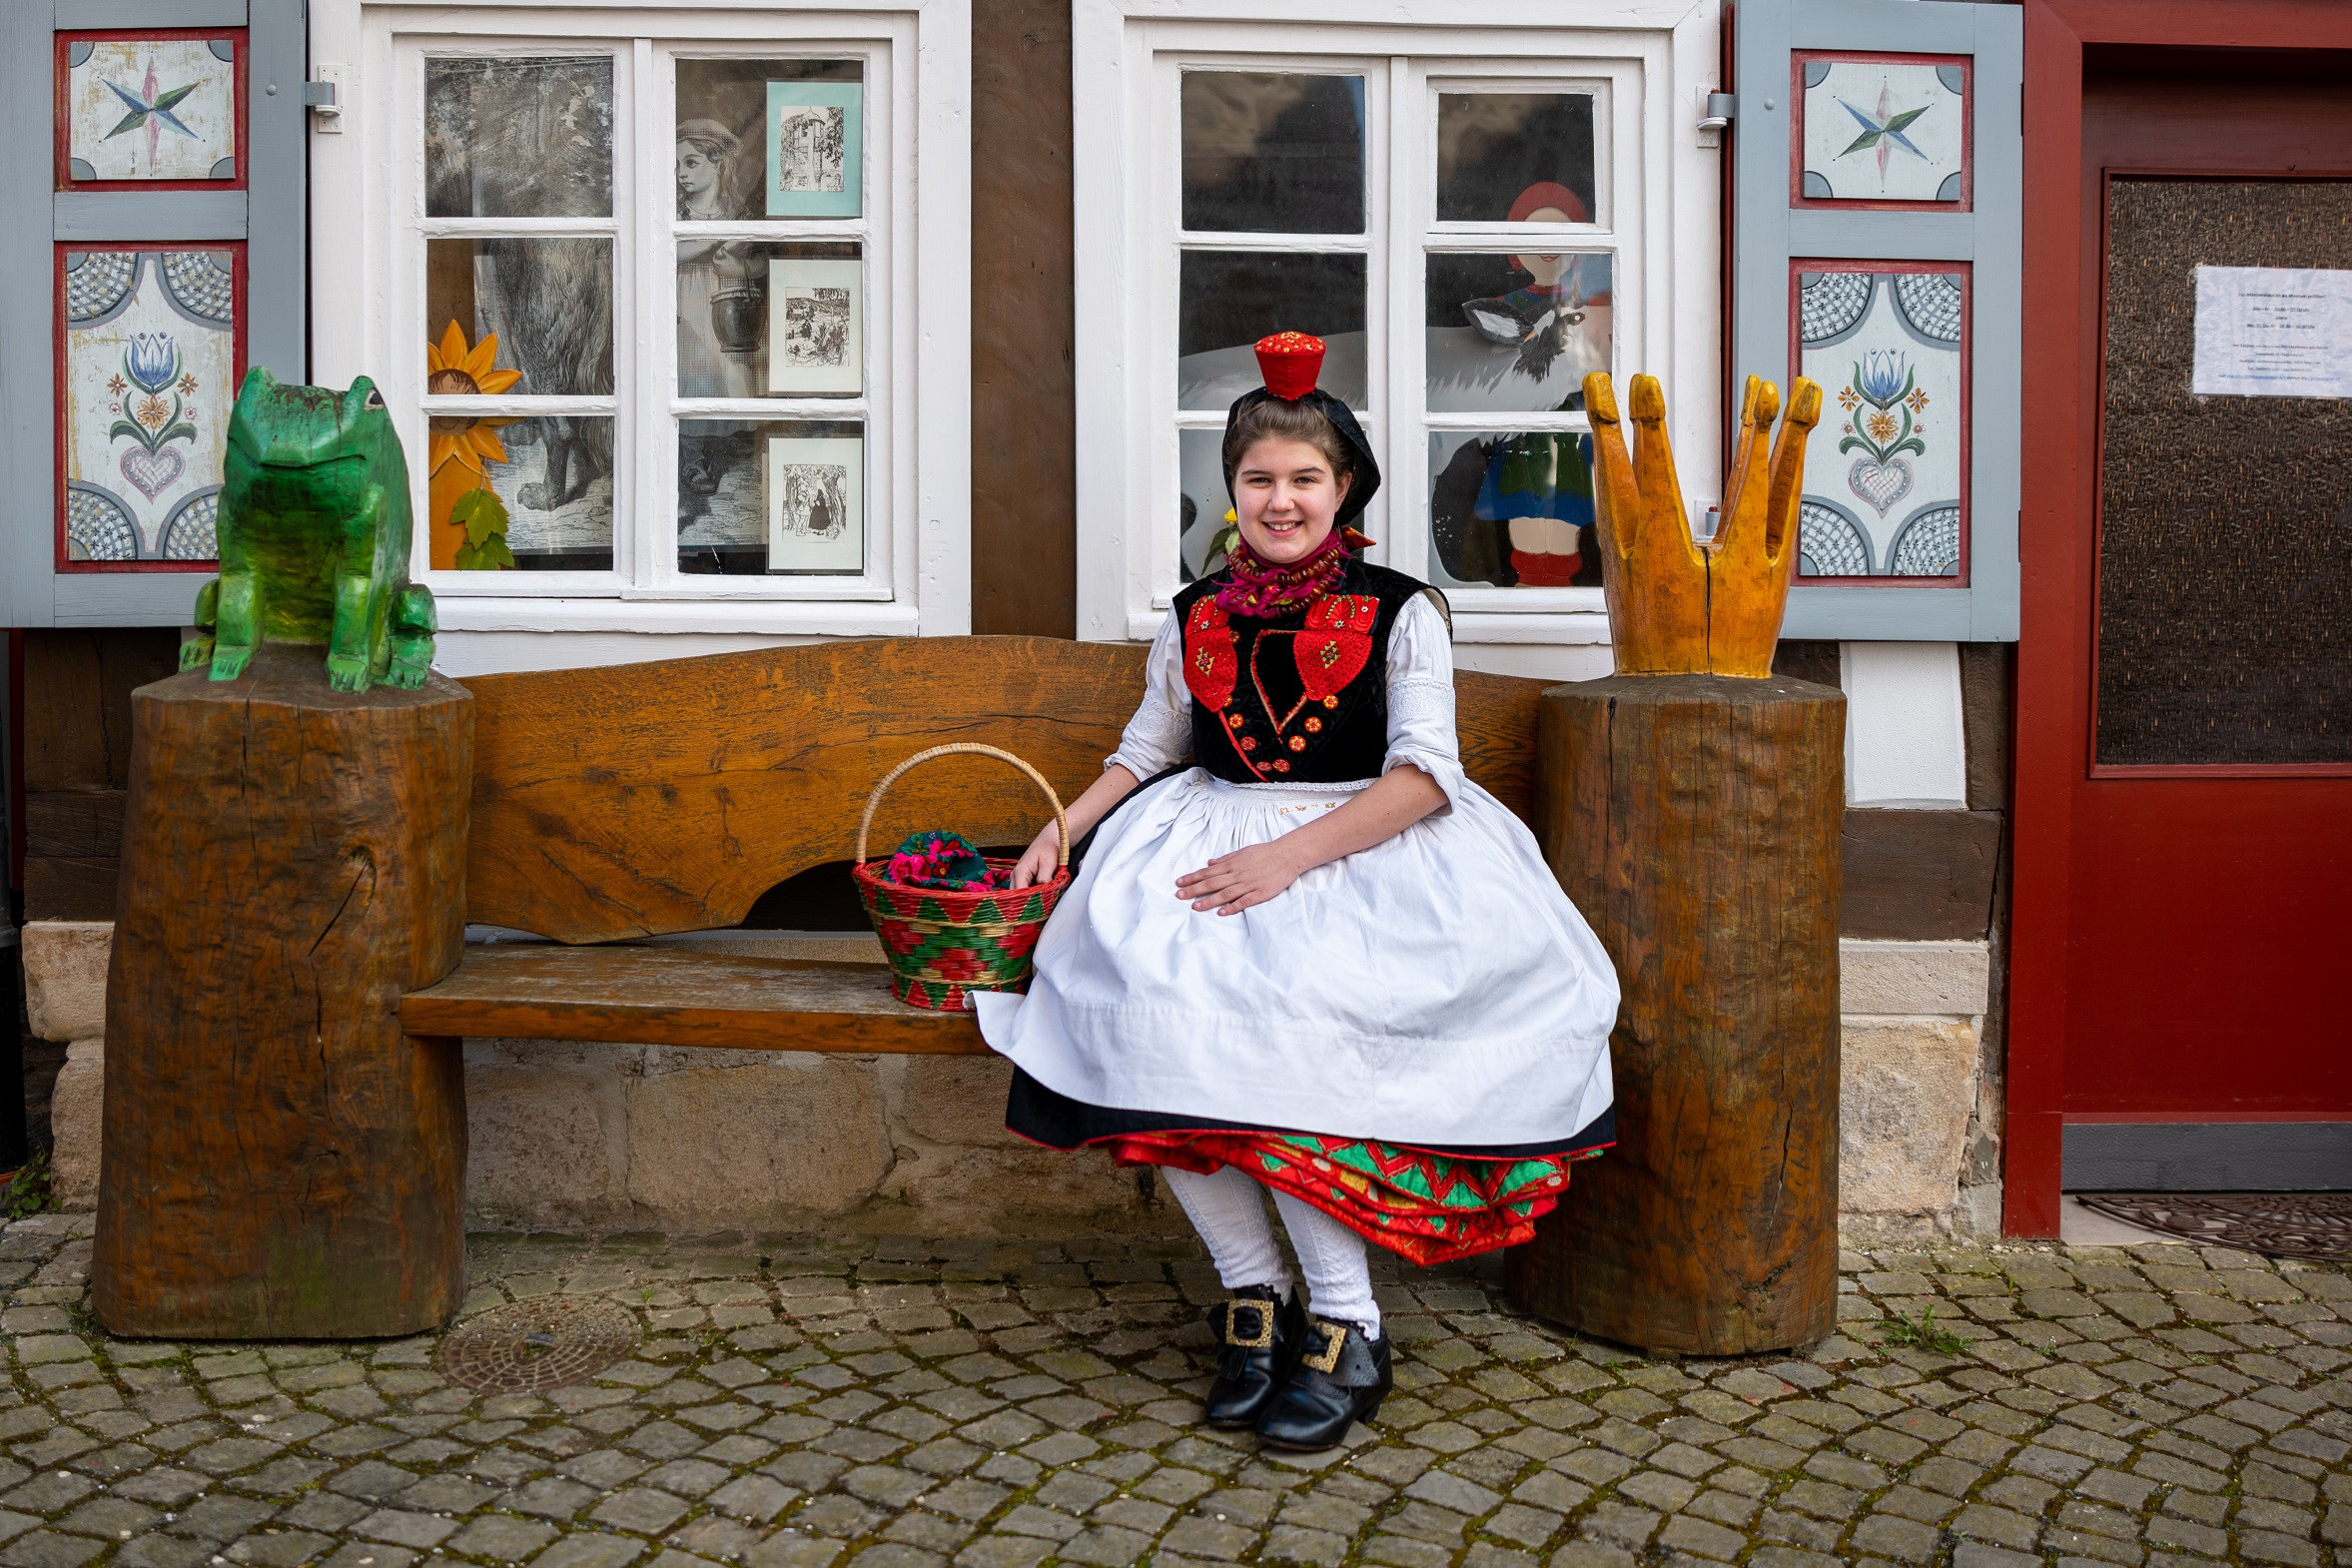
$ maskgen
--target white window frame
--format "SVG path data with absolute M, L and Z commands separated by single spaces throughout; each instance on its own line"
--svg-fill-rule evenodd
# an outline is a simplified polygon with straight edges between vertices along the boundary
M 382 386 L 406 448 L 416 528 L 411 574 L 434 589 L 442 627 L 453 631 L 690 632 L 817 636 L 968 633 L 970 626 L 970 0 L 872 0 L 854 7 L 788 0 L 711 10 L 456 0 L 313 0 L 312 69 L 341 61 L 352 68 L 340 134 L 312 134 L 313 368 L 320 383 L 340 386 L 365 373 Z M 530 221 L 423 219 L 419 142 L 423 58 L 448 53 L 614 55 L 614 397 L 515 402 L 507 412 L 615 412 L 614 572 L 432 572 L 424 529 L 429 398 L 424 394 L 423 241 L 431 235 L 530 230 Z M 866 215 L 854 220 L 791 220 L 792 239 L 859 241 L 865 254 L 867 389 L 863 398 L 684 399 L 676 395 L 673 169 L 674 59 L 700 56 L 862 58 L 865 70 Z M 679 573 L 675 537 L 678 419 L 716 417 L 866 421 L 866 570 L 858 576 L 711 577 Z M 774 240 L 777 226 L 758 220 L 733 227 Z M 561 220 L 544 227 L 582 233 L 597 222 Z
M 1721 0 L 1594 0 L 1537 7 L 1497 0 L 1405 0 L 1372 25 L 1342 0 L 1074 0 L 1077 383 L 1078 634 L 1089 640 L 1137 640 L 1155 635 L 1176 583 L 1177 428 L 1201 423 L 1175 408 L 1179 136 L 1174 87 L 1181 66 L 1365 74 L 1369 433 L 1385 480 L 1363 524 L 1380 543 L 1371 557 L 1418 576 L 1428 570 L 1427 441 L 1431 428 L 1585 428 L 1584 416 L 1424 413 L 1424 252 L 1524 248 L 1526 228 L 1434 223 L 1434 93 L 1602 83 L 1607 122 L 1596 124 L 1597 223 L 1561 228 L 1562 248 L 1613 251 L 1614 374 L 1652 371 L 1667 385 L 1671 435 L 1693 513 L 1713 504 L 1721 475 L 1725 396 L 1720 137 L 1697 127 L 1719 75 Z M 1601 589 L 1453 589 L 1455 636 L 1469 665 L 1544 667 L 1543 650 L 1608 641 Z M 1259 236 L 1268 249 L 1362 250 L 1350 239 Z

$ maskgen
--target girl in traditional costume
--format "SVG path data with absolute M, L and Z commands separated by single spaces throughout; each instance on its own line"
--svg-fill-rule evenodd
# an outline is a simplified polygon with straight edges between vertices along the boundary
M 1568 1186 L 1567 1165 L 1612 1141 L 1608 1039 L 1619 997 L 1609 958 L 1561 891 L 1524 824 L 1464 774 L 1458 754 L 1447 611 L 1432 588 L 1359 557 L 1366 540 L 1349 526 L 1380 484 L 1374 456 L 1348 407 L 1315 388 L 1322 344 L 1287 332 L 1257 345 L 1266 385 L 1231 405 L 1222 456 L 1241 535 L 1226 568 L 1180 591 L 1150 653 L 1145 696 L 1104 776 L 1067 809 L 1079 871 L 1040 940 L 1029 994 L 977 994 L 983 1035 L 1017 1066 L 1007 1126 L 1052 1148 L 1106 1147 L 1120 1163 L 1156 1165 L 1201 1235 L 1230 1296 L 1208 1314 L 1221 1349 L 1205 1418 L 1286 1449 L 1320 1450 L 1372 1415 L 1391 1385 L 1390 1350 L 1369 1283 L 1365 1239 L 1424 1265 L 1524 1241 Z M 1270 1186 L 1312 1301 L 1300 1302 L 1263 1207 Z M 1022 885 L 1052 876 L 1059 840 L 1049 824 L 1015 872 Z

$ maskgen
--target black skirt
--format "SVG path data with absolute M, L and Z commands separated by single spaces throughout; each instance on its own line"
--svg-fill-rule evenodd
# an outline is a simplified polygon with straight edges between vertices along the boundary
M 1005 1125 L 1015 1135 L 1045 1147 L 1068 1151 L 1129 1134 L 1208 1132 L 1299 1136 L 1295 1130 L 1198 1117 L 1101 1107 L 1062 1096 L 1017 1067 L 1009 1098 Z M 1614 1145 L 1613 1109 L 1604 1110 L 1593 1122 L 1566 1138 L 1521 1145 L 1469 1146 L 1393 1145 L 1443 1157 L 1479 1160 L 1522 1160 L 1589 1153 Z

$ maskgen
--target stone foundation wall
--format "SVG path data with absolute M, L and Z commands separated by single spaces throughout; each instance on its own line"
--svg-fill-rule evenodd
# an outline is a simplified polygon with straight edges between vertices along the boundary
M 998 1059 L 803 1055 L 530 1041 L 468 1040 L 469 1217 L 483 1227 L 781 1231 L 821 1225 L 937 1236 L 1180 1231 L 1185 1220 L 1147 1172 L 1120 1172 L 1105 1157 L 1040 1151 L 1006 1134 L 1001 1121 L 1011 1066 Z M 1863 1235 L 1896 1237 L 1998 1232 L 1998 1066 L 1982 1060 L 1990 972 L 1983 942 L 1849 941 L 1844 942 L 1841 1202 L 1844 1227 Z M 25 968 L 35 1034 L 71 1045 L 51 1109 L 57 1191 L 69 1208 L 94 1204 L 99 1158 L 108 923 L 37 922 L 24 930 Z M 752 949 L 846 957 L 845 945 L 779 937 Z

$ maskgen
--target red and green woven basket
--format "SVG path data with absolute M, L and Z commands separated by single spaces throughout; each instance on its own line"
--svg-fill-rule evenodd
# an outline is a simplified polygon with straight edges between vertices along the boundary
M 885 776 L 869 798 L 859 830 L 853 879 L 893 971 L 892 991 L 900 1002 L 922 1009 L 963 1011 L 971 991 L 1024 989 L 1030 978 L 1035 947 L 1045 924 L 1069 883 L 1067 817 L 1057 794 L 1039 771 L 1012 753 L 974 742 L 933 747 L 907 759 Z M 991 756 L 1015 765 L 1043 790 L 1053 807 L 1061 841 L 1058 869 L 1053 880 L 1027 889 L 955 890 L 916 887 L 885 880 L 889 858 L 867 859 L 870 826 L 886 791 L 910 768 L 934 758 L 958 752 Z M 1011 868 L 1015 861 L 989 858 L 991 869 Z

